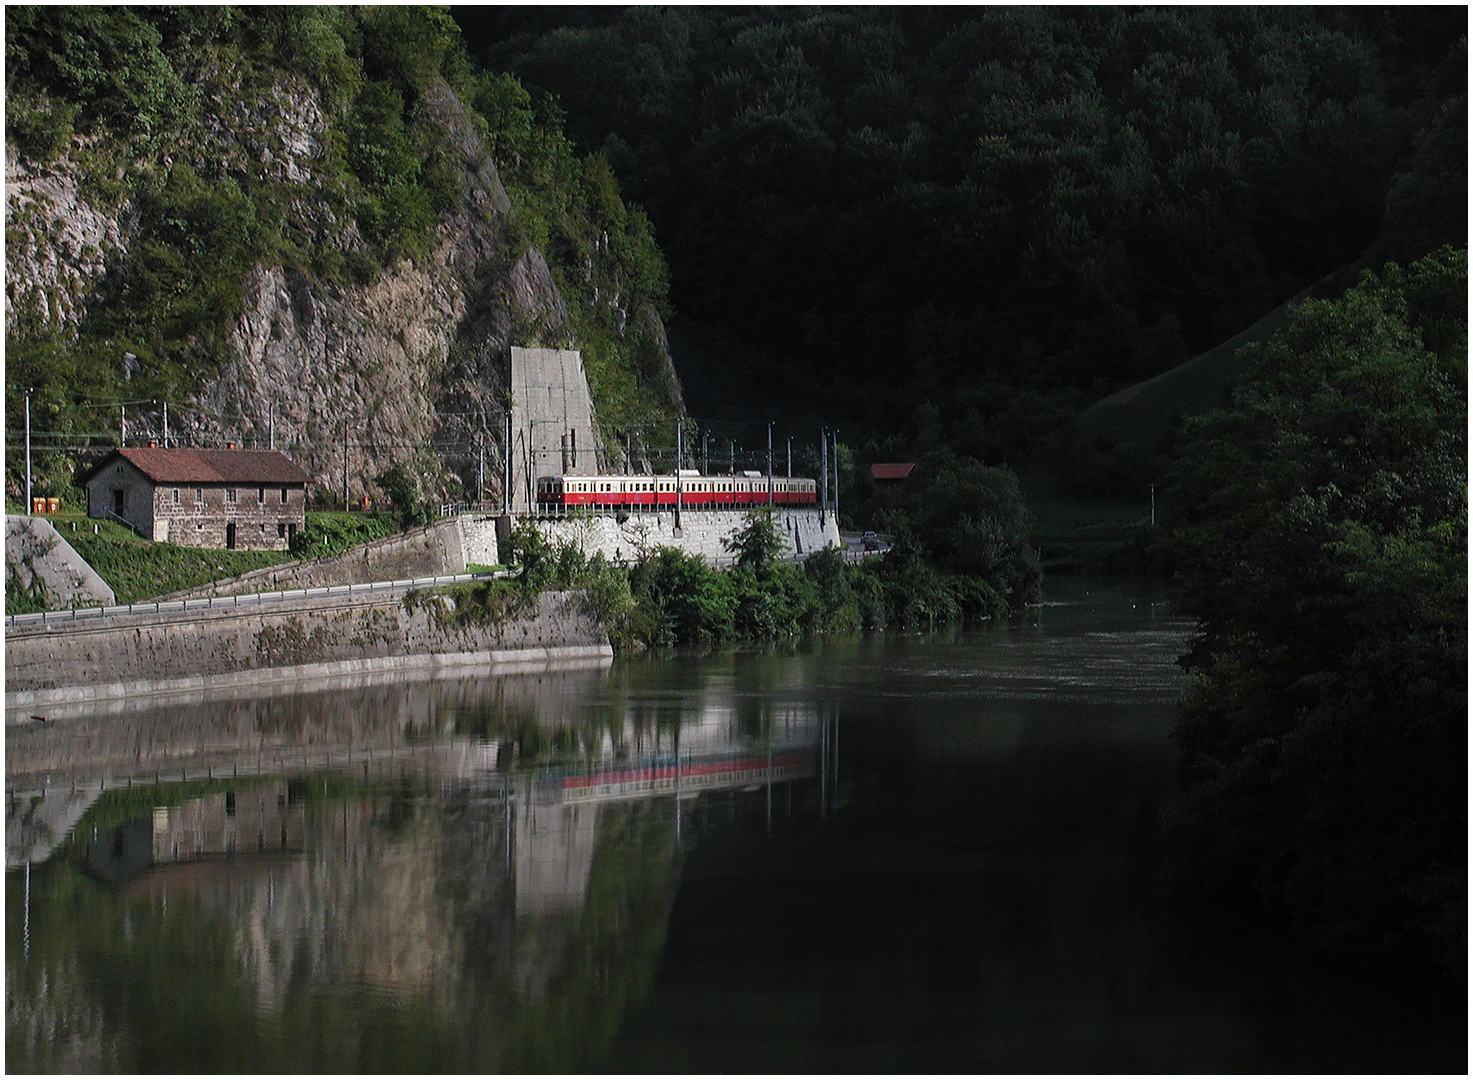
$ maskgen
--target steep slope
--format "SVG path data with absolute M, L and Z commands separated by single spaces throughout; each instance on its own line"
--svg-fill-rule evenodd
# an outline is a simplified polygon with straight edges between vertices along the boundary
M 555 109 L 536 107 L 513 79 L 469 72 L 452 23 L 437 9 L 32 9 L 10 18 L 7 33 L 6 251 L 7 415 L 19 431 L 25 389 L 31 389 L 40 494 L 64 494 L 79 454 L 108 440 L 276 446 L 307 468 L 323 501 L 378 493 L 372 479 L 393 462 L 409 464 L 426 498 L 499 498 L 501 432 L 511 346 L 582 348 L 594 399 L 587 404 L 611 440 L 620 424 L 671 417 L 682 407 L 664 339 L 664 271 L 643 216 L 623 205 L 605 165 L 574 157 Z M 8 487 L 18 495 L 17 455 L 11 454 Z

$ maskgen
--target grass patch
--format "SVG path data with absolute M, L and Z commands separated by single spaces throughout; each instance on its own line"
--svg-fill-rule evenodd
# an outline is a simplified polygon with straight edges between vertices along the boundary
M 360 545 L 391 536 L 401 532 L 399 520 L 394 514 L 335 511 L 308 511 L 304 528 L 298 533 L 292 545 L 291 557 L 306 559 L 337 555 Z
M 529 614 L 535 609 L 538 593 L 520 584 L 504 581 L 488 581 L 479 583 L 445 586 L 421 590 L 412 590 L 404 596 L 403 605 L 409 613 L 424 608 L 439 626 L 452 629 L 461 629 L 475 626 L 498 629 L 511 620 Z
M 114 591 L 116 601 L 121 604 L 141 602 L 292 560 L 295 556 L 285 551 L 252 551 L 197 548 L 144 540 L 116 523 L 88 521 L 87 525 L 98 524 L 98 532 L 94 535 L 90 527 L 80 526 L 77 533 L 59 530 L 65 538 Z
M 113 590 L 118 604 L 142 602 L 298 559 L 337 555 L 363 544 L 398 533 L 398 520 L 393 514 L 368 514 L 310 510 L 292 551 L 261 551 L 203 548 L 147 541 L 116 522 L 94 520 L 78 513 L 51 515 L 46 519 Z M 44 610 L 48 604 L 25 595 L 12 598 L 7 592 L 7 614 Z

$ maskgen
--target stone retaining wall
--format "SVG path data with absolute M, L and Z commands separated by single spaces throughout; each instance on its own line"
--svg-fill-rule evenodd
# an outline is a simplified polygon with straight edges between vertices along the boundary
M 50 626 L 11 632 L 6 639 L 6 711 L 148 693 L 186 692 L 255 684 L 267 679 L 317 678 L 336 673 L 364 674 L 425 665 L 488 673 L 611 655 L 606 636 L 575 593 L 546 593 L 531 614 L 494 625 L 449 626 L 436 617 L 434 607 L 452 611 L 454 600 L 436 595 L 409 611 L 400 598 L 368 599 L 350 597 L 296 601 L 241 611 L 202 611 L 112 618 L 103 626 Z
M 488 552 L 482 543 L 475 554 L 491 558 L 466 558 L 459 519 L 449 518 L 432 525 L 365 544 L 339 555 L 283 563 L 164 596 L 161 600 L 172 600 L 306 588 L 364 582 L 404 580 L 421 577 L 448 576 L 465 572 L 467 561 L 494 565 L 497 561 L 494 544 Z
M 680 535 L 676 535 L 674 513 L 630 514 L 622 522 L 610 516 L 575 516 L 537 520 L 538 528 L 549 541 L 572 541 L 588 555 L 598 552 L 615 561 L 631 560 L 641 553 L 663 546 L 675 547 L 718 565 L 732 560 L 723 542 L 748 525 L 749 512 L 700 510 L 682 513 Z M 774 509 L 773 520 L 784 546 L 783 555 L 806 555 L 827 546 L 841 545 L 836 519 L 813 510 Z

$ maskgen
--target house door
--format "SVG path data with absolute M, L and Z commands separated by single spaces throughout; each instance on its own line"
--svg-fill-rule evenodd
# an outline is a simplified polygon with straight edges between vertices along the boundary
M 121 488 L 115 488 L 112 493 L 113 495 L 113 513 L 119 517 L 123 517 L 125 505 L 125 491 Z
M 232 522 L 226 525 L 225 539 L 227 549 L 236 549 L 236 523 Z

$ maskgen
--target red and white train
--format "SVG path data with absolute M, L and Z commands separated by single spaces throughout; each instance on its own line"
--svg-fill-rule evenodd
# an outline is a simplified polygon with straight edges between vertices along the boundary
M 703 475 L 695 470 L 681 470 L 678 475 L 635 475 L 549 476 L 538 478 L 536 501 L 539 510 L 555 511 L 571 507 L 618 510 L 675 508 L 679 484 L 679 503 L 683 509 L 745 509 L 769 505 L 769 482 L 773 507 L 815 506 L 817 502 L 816 480 L 808 478 L 772 476 L 753 471 L 732 475 Z

